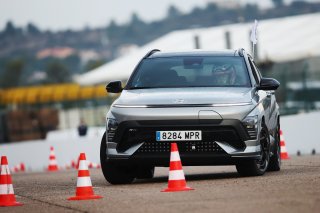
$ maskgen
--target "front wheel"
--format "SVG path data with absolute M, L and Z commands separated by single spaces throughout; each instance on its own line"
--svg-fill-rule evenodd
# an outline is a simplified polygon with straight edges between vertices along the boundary
M 266 171 L 268 167 L 270 159 L 270 140 L 268 131 L 267 127 L 263 124 L 260 133 L 259 137 L 260 143 L 260 159 L 256 160 L 249 160 L 245 162 L 242 162 L 236 165 L 236 168 L 238 172 L 241 176 L 256 176 L 263 175 Z
M 100 159 L 102 171 L 105 178 L 109 183 L 114 184 L 127 184 L 132 183 L 135 178 L 134 173 L 131 168 L 123 166 L 118 165 L 114 163 L 107 161 L 106 150 L 106 133 L 104 133 L 104 134 L 101 141 L 100 152 Z
M 280 139 L 280 126 L 278 123 L 275 137 L 275 145 L 273 151 L 273 156 L 270 157 L 270 161 L 268 169 L 268 171 L 280 171 L 281 167 L 281 160 Z

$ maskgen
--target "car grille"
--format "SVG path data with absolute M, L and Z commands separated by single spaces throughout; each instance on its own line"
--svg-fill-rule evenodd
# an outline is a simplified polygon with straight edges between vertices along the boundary
M 226 153 L 214 142 L 198 142 L 200 141 L 194 142 L 189 141 L 185 142 L 179 142 L 178 144 L 179 152 L 182 153 Z M 155 153 L 159 154 L 164 153 L 169 153 L 170 151 L 170 142 L 145 142 L 137 151 L 136 153 Z

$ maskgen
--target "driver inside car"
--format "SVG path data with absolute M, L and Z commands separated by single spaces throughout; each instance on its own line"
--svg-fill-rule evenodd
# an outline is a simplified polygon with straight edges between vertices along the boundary
M 214 69 L 212 71 L 212 75 L 214 84 L 218 86 L 227 86 L 234 85 L 236 80 L 236 71 L 233 65 L 222 65 L 224 66 L 214 67 Z

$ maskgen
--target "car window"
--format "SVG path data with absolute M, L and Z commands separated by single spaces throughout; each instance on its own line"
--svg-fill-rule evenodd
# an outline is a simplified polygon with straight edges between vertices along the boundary
M 144 59 L 137 69 L 134 75 L 128 84 L 128 88 L 152 88 L 175 87 L 250 87 L 249 75 L 242 57 L 214 57 L 210 56 L 200 57 L 189 57 L 174 57 L 152 58 Z

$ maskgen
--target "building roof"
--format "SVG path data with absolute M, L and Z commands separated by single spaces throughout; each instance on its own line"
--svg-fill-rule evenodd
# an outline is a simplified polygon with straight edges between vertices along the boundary
M 235 49 L 244 48 L 247 52 L 251 51 L 251 44 L 249 38 L 250 31 L 253 23 L 240 23 L 215 27 L 174 31 L 163 36 L 122 57 L 116 59 L 96 69 L 77 77 L 75 80 L 82 85 L 89 85 L 102 83 L 106 83 L 111 80 L 127 80 L 138 62 L 146 53 L 152 49 L 158 49 L 166 51 L 182 51 L 195 49 L 195 36 L 198 36 L 200 48 L 204 50 L 218 50 L 227 49 L 225 36 L 226 32 L 230 32 L 230 39 L 231 49 Z M 258 27 L 258 39 L 257 52 L 259 60 L 271 60 L 277 62 L 281 62 L 313 57 L 320 56 L 320 28 L 314 25 L 320 22 L 320 13 L 313 14 L 303 15 L 281 18 L 265 20 L 260 21 Z

